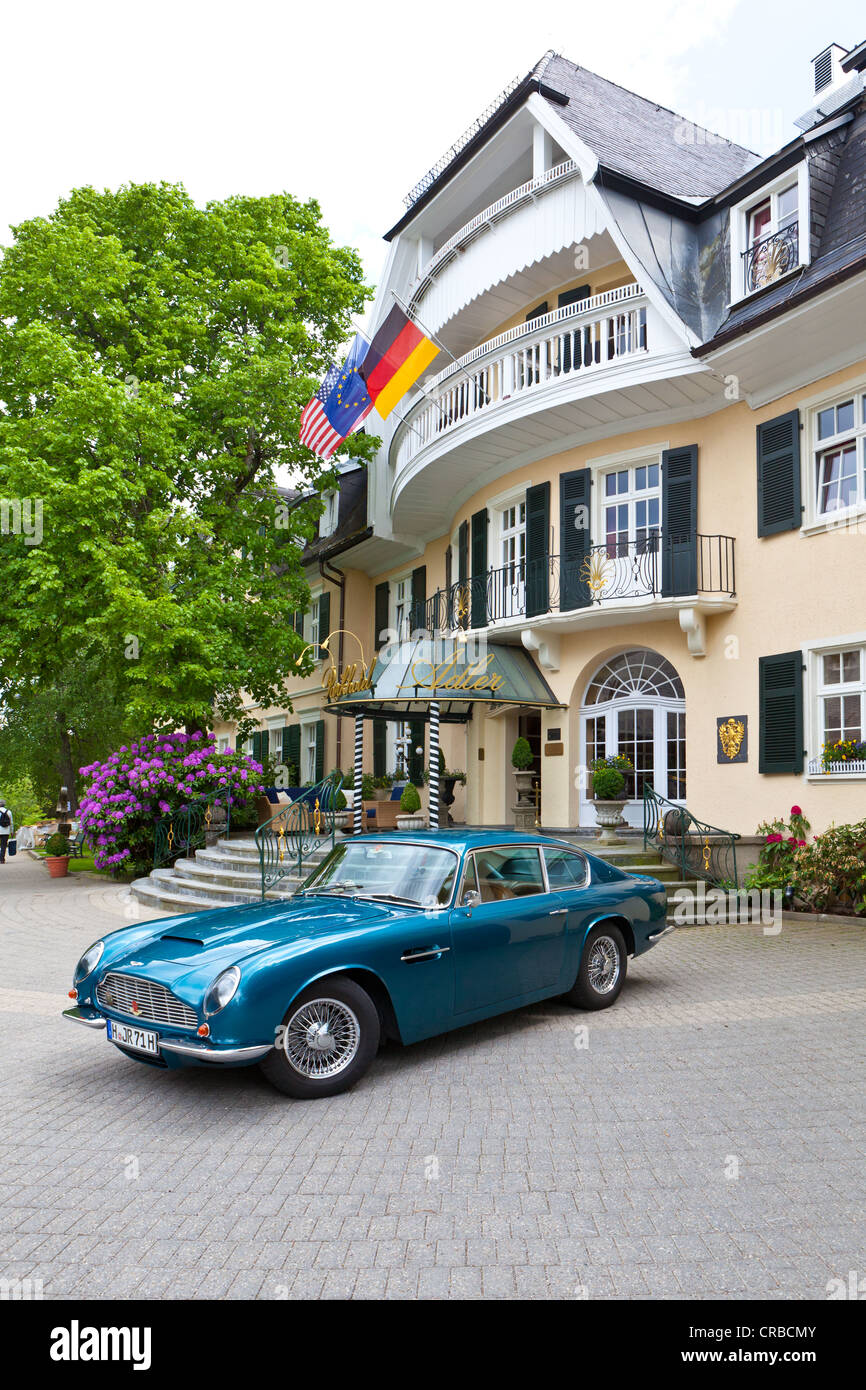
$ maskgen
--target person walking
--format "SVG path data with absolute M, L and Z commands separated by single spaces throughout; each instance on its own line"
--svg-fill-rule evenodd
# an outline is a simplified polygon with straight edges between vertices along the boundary
M 8 841 L 14 830 L 13 818 L 11 813 L 2 799 L 0 799 L 0 865 L 5 864 Z

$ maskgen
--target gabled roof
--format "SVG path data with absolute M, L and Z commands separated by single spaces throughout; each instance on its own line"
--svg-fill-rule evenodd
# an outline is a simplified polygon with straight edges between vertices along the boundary
M 513 82 L 419 183 L 408 197 L 409 209 L 385 235 L 390 241 L 525 102 L 534 91 L 539 94 L 595 155 L 601 165 L 668 196 L 696 200 L 712 197 L 760 161 L 760 156 L 692 123 L 676 113 L 550 51 L 521 79 Z
M 708 198 L 718 193 L 759 161 L 759 155 L 698 126 L 679 115 L 554 53 L 544 69 L 544 83 L 567 96 L 567 105 L 554 104 L 558 116 L 592 151 L 602 165 L 670 196 L 686 198 Z

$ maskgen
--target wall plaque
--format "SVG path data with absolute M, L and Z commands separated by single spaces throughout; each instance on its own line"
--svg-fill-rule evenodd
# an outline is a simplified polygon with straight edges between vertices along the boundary
M 744 763 L 748 761 L 748 715 L 733 715 L 717 717 L 717 763 Z

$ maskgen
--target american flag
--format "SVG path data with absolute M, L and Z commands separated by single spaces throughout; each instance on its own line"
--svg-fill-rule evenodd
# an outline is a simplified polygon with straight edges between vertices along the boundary
M 338 431 L 334 430 L 324 411 L 324 406 L 340 377 L 341 369 L 333 363 L 319 388 L 302 413 L 299 434 L 300 442 L 321 458 L 329 458 L 344 438 Z

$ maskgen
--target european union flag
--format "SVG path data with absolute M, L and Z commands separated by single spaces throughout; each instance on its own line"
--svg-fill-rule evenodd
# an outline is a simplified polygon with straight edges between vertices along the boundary
M 332 426 L 344 439 L 356 429 L 373 407 L 366 384 L 359 371 L 367 352 L 368 342 L 360 335 L 356 335 L 339 377 L 324 406 L 325 413 Z

